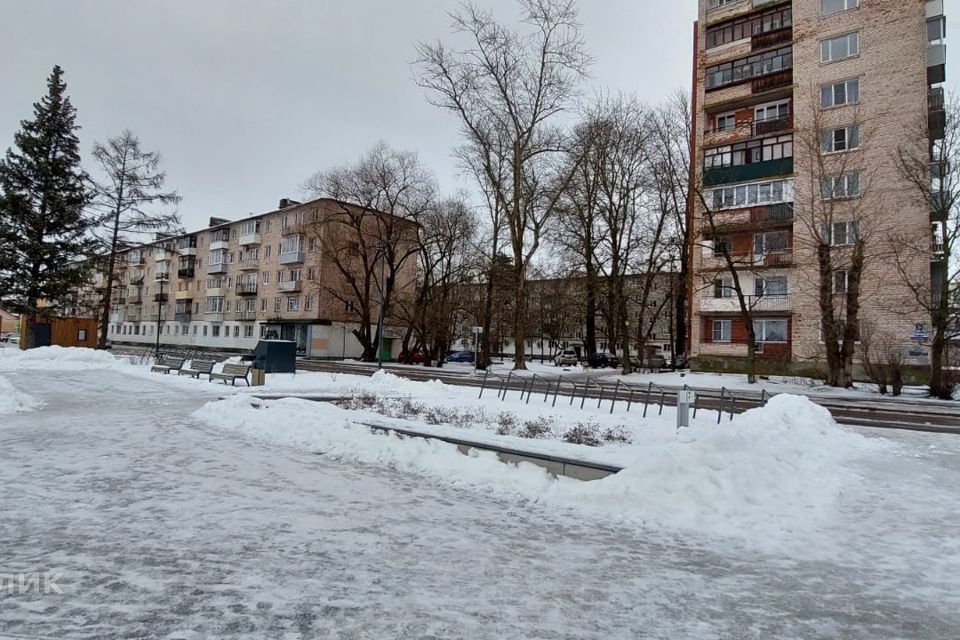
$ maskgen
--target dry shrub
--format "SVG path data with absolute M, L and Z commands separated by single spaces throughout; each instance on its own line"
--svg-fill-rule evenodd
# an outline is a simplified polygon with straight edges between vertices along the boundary
M 550 421 L 545 417 L 541 417 L 534 420 L 529 420 L 524 422 L 518 434 L 520 437 L 534 439 L 546 438 L 552 434 L 552 426 Z

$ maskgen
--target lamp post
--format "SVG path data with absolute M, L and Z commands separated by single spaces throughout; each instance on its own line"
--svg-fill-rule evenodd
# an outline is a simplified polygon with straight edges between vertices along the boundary
M 385 293 L 386 284 L 385 281 L 385 266 L 384 255 L 387 247 L 386 242 L 380 242 L 377 246 L 379 258 L 381 262 L 380 269 L 380 301 L 378 317 L 377 334 L 378 338 L 377 345 L 377 368 L 382 370 L 382 361 L 384 337 L 383 332 Z
M 156 328 L 157 332 L 155 347 L 155 359 L 158 359 L 160 355 L 160 337 L 162 325 L 162 312 L 164 296 L 163 295 L 163 286 L 166 278 L 161 278 L 159 281 L 160 290 L 157 302 L 157 324 Z

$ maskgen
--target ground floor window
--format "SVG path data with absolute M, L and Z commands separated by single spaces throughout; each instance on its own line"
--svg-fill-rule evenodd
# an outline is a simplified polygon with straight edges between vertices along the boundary
M 214 325 L 212 328 L 212 337 L 219 337 L 220 335 L 220 331 L 221 327 L 218 325 Z
M 788 342 L 788 323 L 786 319 L 756 319 L 753 324 L 757 342 Z
M 254 329 L 253 325 L 248 325 L 244 327 L 244 337 L 247 338 L 252 338 L 253 336 L 253 329 Z
M 712 320 L 712 342 L 730 342 L 732 333 L 732 320 Z

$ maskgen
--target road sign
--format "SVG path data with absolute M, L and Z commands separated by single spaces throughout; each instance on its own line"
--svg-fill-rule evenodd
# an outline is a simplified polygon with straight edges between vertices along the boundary
M 677 393 L 677 399 L 678 403 L 687 404 L 693 404 L 696 400 L 696 392 L 692 390 L 679 390 Z

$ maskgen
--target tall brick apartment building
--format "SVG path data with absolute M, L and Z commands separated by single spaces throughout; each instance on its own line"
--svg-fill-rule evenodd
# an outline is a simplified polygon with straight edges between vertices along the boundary
M 695 35 L 695 83 L 693 95 L 694 186 L 689 215 L 692 232 L 690 354 L 702 368 L 738 369 L 747 353 L 746 333 L 721 246 L 739 258 L 737 270 L 753 314 L 759 354 L 769 371 L 808 370 L 825 360 L 821 330 L 815 225 L 801 213 L 828 200 L 838 202 L 829 228 L 817 227 L 839 254 L 861 236 L 869 253 L 862 279 L 860 325 L 878 328 L 893 337 L 912 365 L 925 365 L 927 356 L 921 337 L 930 323 L 893 267 L 888 252 L 894 235 L 933 244 L 930 263 L 912 265 L 917 279 L 936 278 L 943 256 L 937 255 L 929 206 L 917 200 L 916 191 L 900 176 L 894 157 L 899 146 L 910 143 L 905 133 L 928 117 L 930 143 L 942 136 L 945 65 L 943 1 L 931 0 L 700 0 Z M 845 292 L 847 272 L 835 270 L 834 295 Z
M 108 337 L 112 342 L 154 344 L 159 333 L 161 344 L 228 350 L 248 350 L 264 337 L 296 340 L 300 353 L 320 357 L 356 357 L 363 351 L 353 334 L 359 320 L 340 267 L 351 267 L 341 256 L 336 263 L 330 257 L 357 239 L 330 221 L 348 214 L 369 216 L 370 245 L 376 244 L 376 216 L 389 216 L 325 198 L 303 203 L 283 199 L 277 210 L 235 221 L 212 218 L 209 228 L 127 249 L 121 255 L 117 270 Z M 402 295 L 416 286 L 416 264 L 411 258 L 396 277 L 396 295 Z M 373 269 L 372 324 L 377 323 L 379 268 Z M 392 352 L 400 347 L 392 344 L 396 333 L 387 326 L 384 351 Z M 416 242 L 416 224 L 401 222 L 399 226 L 411 233 L 404 241 Z M 105 287 L 104 277 L 94 279 L 94 287 Z M 358 261 L 356 279 L 363 280 Z

